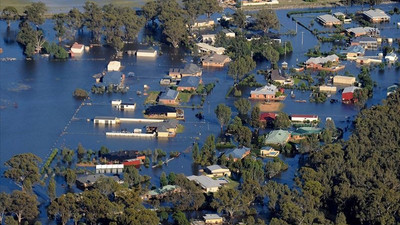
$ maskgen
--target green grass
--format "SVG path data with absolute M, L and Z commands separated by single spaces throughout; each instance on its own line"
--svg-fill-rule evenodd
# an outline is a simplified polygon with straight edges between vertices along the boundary
M 178 96 L 178 98 L 180 102 L 185 102 L 183 103 L 189 102 L 192 94 L 190 93 L 180 92 Z
M 29 0 L 1 0 L 0 6 L 0 10 L 8 6 L 13 6 L 17 9 L 19 14 L 22 14 L 23 12 L 24 7 L 31 3 L 30 2 Z
M 178 124 L 177 126 L 177 130 L 176 133 L 183 133 L 183 132 L 185 128 L 182 124 Z
M 238 182 L 226 177 L 224 178 L 226 179 L 230 182 L 227 184 L 223 186 L 227 186 L 225 187 L 230 188 L 234 189 L 238 187 L 239 185 L 239 183 Z
M 300 83 L 301 79 L 297 78 L 294 78 L 294 84 L 296 85 Z
M 149 94 L 145 101 L 145 104 L 155 104 L 157 103 L 157 99 L 160 93 L 160 91 L 153 91 L 149 92 Z

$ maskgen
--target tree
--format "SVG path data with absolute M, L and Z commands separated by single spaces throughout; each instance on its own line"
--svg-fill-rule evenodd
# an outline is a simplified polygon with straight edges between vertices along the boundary
M 145 209 L 141 207 L 142 208 L 136 209 L 138 208 L 127 208 L 122 215 L 119 220 L 120 224 L 139 224 L 158 225 L 159 223 L 159 219 L 156 212 L 149 209 Z
M 270 28 L 272 28 L 278 30 L 280 25 L 279 23 L 279 19 L 278 19 L 276 14 L 274 10 L 268 9 L 261 9 L 256 15 L 256 26 L 255 24 L 256 29 L 262 30 L 264 33 L 268 32 Z
M 259 128 L 261 126 L 260 117 L 260 108 L 258 106 L 254 106 L 251 113 L 251 119 L 250 123 L 252 127 L 257 128 Z
M 236 107 L 239 112 L 240 115 L 247 115 L 248 112 L 251 108 L 251 104 L 249 100 L 244 98 L 241 98 L 239 99 L 234 102 L 234 106 Z
M 279 59 L 280 58 L 279 53 L 272 45 L 267 44 L 261 53 L 263 53 L 261 54 L 275 66 Z
M 37 26 L 42 25 L 45 21 L 44 15 L 47 11 L 46 5 L 42 2 L 35 2 L 25 7 L 25 11 L 24 12 L 26 16 L 25 17 L 27 21 L 31 22 Z
M 175 222 L 175 224 L 180 225 L 190 225 L 190 223 L 187 219 L 185 214 L 181 211 L 178 211 L 173 214 L 173 218 Z
M 198 164 L 199 163 L 202 165 L 210 165 L 214 164 L 216 160 L 215 153 L 215 139 L 214 135 L 210 135 L 206 138 L 205 142 L 202 147 L 200 153 L 199 160 Z
M 196 143 L 194 143 L 192 150 L 192 158 L 195 163 L 199 163 L 200 159 L 199 151 L 199 147 L 197 141 Z
M 252 57 L 247 55 L 247 56 L 242 57 L 240 56 L 234 61 L 229 64 L 228 73 L 234 80 L 235 83 L 239 82 L 240 80 L 244 78 L 244 76 L 250 72 L 255 68 L 256 64 Z
M 63 148 L 62 153 L 61 151 L 62 155 L 62 158 L 63 156 L 62 161 L 65 163 L 71 163 L 73 160 L 74 155 L 74 151 L 70 149 L 66 148 Z
M 55 34 L 58 39 L 58 40 L 60 44 L 65 37 L 66 33 L 66 18 L 67 18 L 66 14 L 62 13 L 58 13 L 60 14 L 54 14 L 53 17 L 54 26 L 53 28 L 56 32 L 56 34 Z
M 64 225 L 72 218 L 74 219 L 75 224 L 77 224 L 80 217 L 81 216 L 77 217 L 77 213 L 79 216 L 79 210 L 77 202 L 77 199 L 75 195 L 71 193 L 67 193 L 60 196 L 59 198 L 52 200 L 48 208 L 47 209 L 48 215 L 52 218 L 59 218 L 60 221 L 62 225 Z
M 56 183 L 53 176 L 52 178 L 51 176 L 51 178 L 48 185 L 48 194 L 51 201 L 55 199 L 56 195 Z
M 175 0 L 165 0 L 161 5 L 161 10 L 159 18 L 162 23 L 163 27 L 163 33 L 166 37 L 166 40 L 173 45 L 176 49 L 179 45 L 179 44 L 188 40 L 188 32 L 186 26 L 184 18 L 185 12 Z
M 228 124 L 231 118 L 231 108 L 222 103 L 220 104 L 219 104 L 215 110 L 215 113 L 218 120 L 220 124 L 221 128 L 221 132 L 222 134 L 223 130 L 224 125 Z
M 215 208 L 219 213 L 222 212 L 228 213 L 229 217 L 233 217 L 234 215 L 238 215 L 241 211 L 242 213 L 243 207 L 240 193 L 238 190 L 230 188 L 224 187 L 214 194 L 213 202 L 212 200 L 211 205 L 211 207 Z
M 5 166 L 9 168 L 4 172 L 4 176 L 11 179 L 22 187 L 22 190 L 24 190 L 25 183 L 29 182 L 29 183 L 33 185 L 40 182 L 40 175 L 38 165 L 42 160 L 37 156 L 31 153 L 25 153 L 23 154 L 19 154 L 14 156 L 9 160 L 5 162 Z
M 126 182 L 129 186 L 130 187 L 137 187 L 139 184 L 141 179 L 138 171 L 135 167 L 129 166 L 124 168 L 124 182 Z
M 146 2 L 142 9 L 145 17 L 147 21 L 150 20 L 151 20 L 153 24 L 155 20 L 160 13 L 160 4 L 158 1 L 154 0 Z
M 183 0 L 182 3 L 183 1 L 184 8 L 187 13 L 188 18 L 189 22 L 189 27 L 191 31 L 193 25 L 198 17 L 199 16 L 205 12 L 198 0 Z
M 165 172 L 162 172 L 160 178 L 160 186 L 163 187 L 167 185 L 168 183 L 168 182 Z
M 291 120 L 290 120 L 288 115 L 287 114 L 283 112 L 279 112 L 276 117 L 274 121 L 274 125 L 275 129 L 286 129 L 290 127 L 291 125 Z
M 108 197 L 112 194 L 118 191 L 121 187 L 115 180 L 110 177 L 100 177 L 93 186 L 96 189 L 102 194 L 107 197 Z
M 246 24 L 246 16 L 242 9 L 237 9 L 235 13 L 232 15 L 233 21 L 233 25 L 234 23 L 237 27 L 241 28 L 245 28 Z
M 10 198 L 10 196 L 4 192 L 0 192 L 0 222 L 3 221 L 4 214 L 9 207 L 11 203 Z
M 19 17 L 18 12 L 16 8 L 12 6 L 8 6 L 4 8 L 3 7 L 2 14 L 2 18 L 6 20 L 7 24 L 7 27 L 10 28 L 11 22 L 17 20 Z
M 250 129 L 248 127 L 244 126 L 240 126 L 236 131 L 235 138 L 237 142 L 241 145 L 248 147 L 251 147 L 251 143 L 252 133 Z
M 85 23 L 84 23 L 88 30 L 91 31 L 95 41 L 100 42 L 101 35 L 103 28 L 103 13 L 101 9 L 97 4 L 97 3 L 90 1 L 86 1 L 84 7 L 83 7 L 85 11 L 84 10 Z
M 24 191 L 20 191 L 16 190 L 17 191 L 13 191 L 10 197 L 10 202 L 11 202 L 7 211 L 14 213 L 17 217 L 18 222 L 20 225 L 23 219 L 30 220 L 34 219 L 39 213 L 38 207 L 38 203 L 36 195 L 28 194 L 28 193 Z
M 69 168 L 67 168 L 65 174 L 65 179 L 68 185 L 71 186 L 75 183 L 77 177 L 75 171 Z
M 175 210 L 197 210 L 203 205 L 205 201 L 205 197 L 200 187 L 196 185 L 193 181 L 189 181 L 184 174 L 177 174 L 175 178 L 175 184 L 181 188 L 181 191 L 172 193 L 171 195 L 167 196 L 167 201 L 173 204 Z
M 95 189 L 90 191 L 84 191 L 81 196 L 79 201 L 81 213 L 85 215 L 84 218 L 88 223 L 92 224 L 96 224 L 99 219 L 103 219 L 112 218 L 113 214 L 118 212 L 119 210 L 115 211 L 116 209 L 116 205 L 110 202 L 110 200 L 99 192 L 99 191 Z
M 77 149 L 77 157 L 79 162 L 82 162 L 83 158 L 84 159 L 86 152 L 85 148 L 83 147 L 81 143 L 79 143 Z
M 83 28 L 84 22 L 84 15 L 75 7 L 69 11 L 67 15 L 66 22 L 67 25 L 70 30 L 72 30 L 72 32 L 71 36 L 73 37 L 75 36 L 75 32 L 80 30 Z
M 168 183 L 168 184 L 173 185 L 175 185 L 176 174 L 174 172 L 170 172 L 167 177 Z
M 202 9 L 203 9 L 206 14 L 208 18 L 210 18 L 212 14 L 218 12 L 222 11 L 222 7 L 220 7 L 218 1 L 216 0 L 200 0 L 198 4 L 200 4 Z

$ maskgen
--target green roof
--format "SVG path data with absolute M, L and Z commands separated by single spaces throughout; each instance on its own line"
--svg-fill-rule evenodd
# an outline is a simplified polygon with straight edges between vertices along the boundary
M 149 191 L 148 194 L 149 195 L 154 196 L 165 193 L 166 192 L 172 191 L 173 190 L 177 188 L 177 186 L 175 185 L 166 185 L 161 188 Z
M 290 135 L 290 134 L 288 131 L 284 130 L 273 130 L 267 135 L 265 140 L 265 144 L 285 144 Z
M 316 134 L 320 134 L 322 130 L 321 128 L 309 127 L 300 127 L 295 130 L 297 131 L 292 132 L 292 135 L 301 135 L 299 136 L 307 135 Z

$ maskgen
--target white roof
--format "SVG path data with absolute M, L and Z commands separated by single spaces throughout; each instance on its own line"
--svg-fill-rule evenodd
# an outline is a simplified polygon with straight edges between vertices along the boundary
M 221 47 L 215 47 L 205 43 L 197 43 L 196 45 L 200 48 L 206 51 L 209 51 L 214 52 L 218 54 L 223 54 L 225 50 L 225 48 Z
M 111 164 L 109 165 L 96 165 L 96 169 L 123 169 L 124 167 L 124 165 L 122 164 Z
M 212 188 L 219 187 L 221 186 L 219 182 L 207 176 L 201 175 L 202 176 L 198 176 L 192 175 L 193 176 L 188 176 L 187 179 L 194 181 L 200 185 L 204 188 Z
M 326 23 L 331 23 L 329 22 L 335 23 L 339 23 L 340 21 L 340 20 L 331 15 L 327 14 L 319 16 L 317 18 L 322 21 Z
M 111 66 L 120 66 L 121 64 L 121 62 L 117 61 L 110 61 L 108 65 Z
M 211 171 L 220 170 L 220 169 L 229 170 L 228 168 L 224 168 L 219 165 L 210 165 L 212 166 L 208 166 L 207 169 Z
M 313 57 L 309 59 L 304 63 L 308 64 L 312 64 L 310 63 L 317 64 L 321 64 L 329 62 L 327 61 L 331 61 L 333 62 L 338 60 L 340 58 L 337 55 L 333 54 L 334 55 L 330 55 L 325 57 Z
M 223 217 L 221 217 L 217 214 L 205 214 L 203 218 L 206 220 L 211 219 L 220 219 Z
M 266 85 L 263 87 L 261 87 L 254 90 L 249 93 L 251 94 L 275 94 L 277 91 L 277 87 L 274 85 Z
M 352 87 L 348 87 L 344 88 L 343 93 L 354 93 L 355 90 L 360 89 L 359 87 L 351 86 Z
M 383 10 L 379 9 L 371 10 L 373 9 L 366 11 L 363 12 L 363 14 L 372 19 L 375 18 L 385 18 L 390 19 L 390 18 Z
M 360 34 L 376 32 L 378 35 L 380 32 L 378 28 L 366 27 L 355 27 L 353 28 L 346 29 L 347 32 L 351 32 L 356 34 Z

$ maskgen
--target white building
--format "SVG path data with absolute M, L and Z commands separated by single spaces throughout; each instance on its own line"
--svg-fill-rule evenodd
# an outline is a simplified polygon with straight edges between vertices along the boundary
M 116 105 L 116 107 L 117 109 L 122 111 L 125 110 L 135 110 L 136 106 L 136 104 L 134 103 L 125 103 L 121 102 L 120 104 Z
M 147 50 L 138 50 L 136 53 L 137 57 L 156 57 L 157 55 L 157 50 L 149 49 Z
M 107 67 L 107 70 L 110 71 L 119 71 L 121 67 L 121 62 L 117 61 L 110 61 Z
M 108 165 L 96 165 L 96 173 L 109 173 L 118 174 L 123 172 L 124 166 L 123 164 L 112 164 Z
M 294 122 L 302 122 L 300 123 L 307 121 L 311 122 L 318 121 L 318 116 L 316 115 L 303 115 L 293 114 L 295 115 L 291 115 L 291 121 Z
M 71 46 L 71 49 L 70 49 L 72 53 L 77 54 L 79 54 L 83 53 L 84 49 L 85 46 L 82 44 L 80 44 L 76 42 Z
M 207 52 L 219 54 L 223 54 L 225 52 L 225 48 L 221 47 L 215 47 L 211 45 L 204 43 L 197 43 L 196 45 L 198 46 L 199 50 L 203 52 Z
M 110 125 L 114 125 L 121 122 L 120 121 L 117 117 L 108 117 L 98 116 L 94 118 L 94 124 L 101 124 Z
M 213 180 L 212 178 L 203 175 L 199 176 L 191 175 L 193 176 L 188 176 L 187 179 L 191 181 L 195 181 L 198 185 L 200 185 L 202 189 L 206 192 L 217 192 L 221 186 L 221 183 L 225 183 L 227 182 L 222 182 L 217 180 Z
M 390 53 L 385 56 L 385 61 L 390 62 L 394 62 L 398 60 L 398 56 L 394 53 Z

